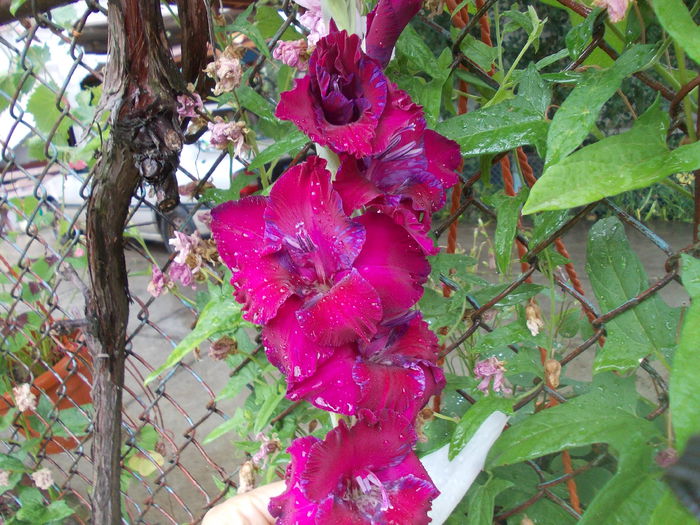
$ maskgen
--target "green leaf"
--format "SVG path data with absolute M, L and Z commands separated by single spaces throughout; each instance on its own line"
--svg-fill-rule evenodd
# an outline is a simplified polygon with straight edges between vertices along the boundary
M 681 270 L 682 282 L 688 293 L 692 298 L 700 297 L 700 259 L 695 258 L 687 254 L 683 253 L 681 256 Z
M 10 5 L 9 10 L 12 15 L 15 15 L 18 9 L 28 1 L 26 0 L 12 0 Z
M 605 70 L 590 70 L 569 95 L 556 113 L 550 125 L 547 140 L 547 148 L 546 165 L 550 166 L 559 162 L 580 145 L 589 133 L 597 118 L 600 110 L 607 100 L 619 89 L 624 78 L 646 66 L 653 58 L 654 47 L 650 45 L 639 45 L 626 50 L 611 67 Z
M 544 290 L 544 286 L 528 283 L 523 283 L 495 304 L 496 307 L 501 307 L 514 305 L 522 303 Z M 473 296 L 479 305 L 483 305 L 502 292 L 509 284 L 493 285 L 482 288 L 472 293 Z
M 695 297 L 685 315 L 678 348 L 673 359 L 673 367 L 670 379 L 670 389 L 669 394 L 672 419 L 676 437 L 676 447 L 681 454 L 689 437 L 693 434 L 700 432 L 700 410 L 698 410 L 697 381 L 697 375 L 700 368 L 700 352 L 698 352 L 698 343 L 700 339 L 700 297 Z
M 531 144 L 536 146 L 539 151 L 543 148 L 548 125 L 542 113 L 523 97 L 518 96 L 490 107 L 484 108 L 448 119 L 438 124 L 436 128 L 438 132 L 459 143 L 461 147 L 462 154 L 467 157 L 489 154 L 494 154 L 513 149 L 520 146 Z
M 126 461 L 126 465 L 133 471 L 144 477 L 149 476 L 158 470 L 158 466 L 163 466 L 165 460 L 161 454 L 153 450 L 145 450 L 145 452 L 138 451 L 136 454 L 130 456 Z
M 700 64 L 700 31 L 689 11 L 682 0 L 664 0 L 652 2 L 650 2 L 663 28 L 681 45 L 684 50 L 696 63 Z
M 220 401 L 226 399 L 237 396 L 246 384 L 251 383 L 257 376 L 260 372 L 260 368 L 256 364 L 256 363 L 252 361 L 248 363 L 234 375 L 229 379 L 227 384 L 219 393 L 216 398 L 216 401 Z M 236 366 L 246 358 L 246 356 L 242 354 L 237 354 L 233 357 L 238 358 L 234 362 L 235 364 L 229 362 L 229 366 Z
M 495 247 L 497 268 L 500 273 L 504 274 L 508 271 L 512 257 L 512 249 L 517 227 L 521 207 L 527 198 L 527 191 L 523 190 L 515 196 L 511 197 L 501 192 L 490 196 L 486 202 L 496 208 L 497 220 L 497 224 L 495 234 Z
M 468 34 L 461 43 L 460 48 L 464 55 L 479 66 L 483 71 L 489 71 L 498 58 L 498 49 L 494 46 L 488 46 L 480 40 Z M 455 38 L 459 30 L 456 28 L 453 28 L 453 34 Z
M 265 39 L 256 24 L 248 20 L 256 4 L 252 4 L 244 11 L 230 24 L 225 27 L 225 32 L 239 32 L 245 34 L 254 43 L 258 50 L 268 58 L 272 58 Z
M 624 445 L 624 451 L 621 455 L 616 474 L 604 486 L 598 493 L 586 510 L 582 518 L 578 523 L 585 525 L 628 525 L 632 523 L 642 523 L 640 517 L 649 515 L 661 498 L 664 488 L 658 478 L 658 474 L 653 472 L 651 448 L 631 435 L 629 440 Z M 664 523 L 677 523 L 668 521 Z
M 600 403 L 598 397 L 590 396 L 582 396 L 565 403 L 540 412 L 522 420 L 504 431 L 489 453 L 487 461 L 487 468 L 512 464 L 533 459 L 568 448 L 598 443 L 608 443 L 622 451 L 628 450 L 631 443 L 643 442 L 659 432 L 652 423 L 622 410 Z
M 264 427 L 268 424 L 276 407 L 281 403 L 285 396 L 285 391 L 283 387 L 280 392 L 275 396 L 268 396 L 259 410 L 255 419 L 253 431 L 256 434 L 262 431 Z
M 527 69 L 519 76 L 518 95 L 523 97 L 535 109 L 541 114 L 545 115 L 550 104 L 552 94 L 551 85 L 542 78 L 534 64 L 530 63 Z
M 680 504 L 675 495 L 671 493 L 670 489 L 666 488 L 658 504 L 652 513 L 648 521 L 648 525 L 655 525 L 664 523 L 676 525 L 697 525 L 697 520 L 691 516 L 686 508 Z
M 255 24 L 259 30 L 263 38 L 272 38 L 279 29 L 285 20 L 279 14 L 278 9 L 271 7 L 262 5 L 258 5 L 255 16 Z M 304 37 L 295 31 L 293 23 L 281 35 L 280 40 L 297 40 Z
M 492 525 L 494 513 L 494 504 L 496 496 L 514 484 L 510 481 L 493 477 L 483 485 L 473 485 L 467 495 L 468 513 L 465 520 L 458 522 L 464 525 Z
M 309 140 L 306 136 L 296 129 L 279 140 L 258 154 L 248 167 L 248 171 L 261 168 L 268 163 L 278 159 L 286 154 L 299 149 Z
M 240 305 L 227 295 L 215 295 L 202 310 L 194 330 L 187 335 L 172 351 L 163 365 L 147 376 L 143 383 L 147 385 L 158 377 L 161 373 L 177 364 L 196 347 L 208 338 L 224 331 L 233 331 L 241 322 L 241 314 Z
M 42 502 L 37 502 L 31 501 L 26 504 L 23 503 L 21 507 L 17 512 L 16 517 L 19 520 L 27 521 L 35 525 L 41 525 L 62 520 L 74 514 L 74 510 L 71 509 L 64 500 L 59 500 L 53 502 L 47 506 Z
M 217 439 L 223 435 L 237 428 L 240 423 L 237 418 L 233 417 L 233 418 L 225 420 L 225 421 L 213 429 L 204 439 L 202 443 L 205 445 Z
M 565 41 L 569 56 L 573 60 L 577 59 L 587 45 L 591 42 L 594 23 L 601 11 L 599 7 L 590 12 L 584 21 L 574 26 L 565 36 Z
M 675 346 L 675 336 L 680 312 L 668 306 L 657 294 L 606 322 L 607 341 L 595 358 L 594 371 L 613 370 L 623 372 L 635 369 L 643 358 L 651 353 L 669 349 Z M 586 269 L 602 312 L 612 310 L 648 288 L 648 279 L 641 262 L 630 246 L 622 224 L 615 216 L 597 222 L 590 230 L 587 248 L 588 255 Z
M 498 411 L 502 412 L 508 415 L 512 414 L 513 400 L 499 397 L 492 395 L 487 395 L 479 400 L 465 412 L 456 427 L 452 436 L 449 447 L 448 457 L 451 461 L 460 453 L 481 425 L 493 412 Z
M 57 95 L 45 85 L 39 85 L 32 94 L 27 103 L 27 110 L 33 117 L 35 121 L 37 129 L 44 135 L 48 135 L 59 120 L 62 120 L 51 140 L 57 146 L 67 146 L 68 142 L 68 129 L 70 126 L 70 122 L 68 118 L 62 116 L 61 111 L 56 107 Z
M 11 456 L 7 454 L 0 453 L 0 470 L 7 470 L 13 472 L 28 472 L 30 469 L 24 465 L 22 461 L 15 457 Z
M 422 71 L 434 78 L 442 76 L 435 56 L 433 52 L 426 44 L 422 38 L 411 25 L 408 25 L 401 34 L 396 44 L 396 53 L 407 58 L 411 68 L 418 71 Z
M 665 178 L 670 174 L 691 171 L 700 167 L 700 141 L 669 151 L 665 144 L 667 118 L 655 103 L 635 124 L 632 129 L 621 134 L 609 137 L 581 149 L 560 162 L 545 169 L 543 174 L 531 190 L 529 198 L 523 209 L 523 215 L 546 210 L 559 210 L 583 205 L 630 190 L 646 187 Z M 562 187 L 566 187 L 567 191 L 562 191 Z

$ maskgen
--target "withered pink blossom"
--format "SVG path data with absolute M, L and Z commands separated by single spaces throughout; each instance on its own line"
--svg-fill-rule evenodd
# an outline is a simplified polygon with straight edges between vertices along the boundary
M 305 40 L 302 39 L 294 41 L 279 41 L 273 52 L 273 57 L 287 65 L 303 71 L 307 69 L 308 65 L 307 44 Z
M 196 248 L 200 241 L 199 234 L 196 232 L 190 235 L 184 233 L 179 231 L 174 231 L 174 237 L 169 239 L 168 244 L 172 246 L 177 253 L 176 257 L 174 258 L 174 262 L 182 264 L 186 262 L 188 257 Z
M 216 81 L 213 93 L 216 96 L 226 92 L 231 92 L 240 85 L 243 72 L 240 59 L 236 52 L 233 48 L 229 47 L 204 69 L 208 76 Z
M 171 284 L 170 280 L 168 278 L 160 269 L 157 265 L 153 265 L 152 270 L 152 277 L 147 287 L 148 293 L 154 297 L 158 297 L 162 294 L 167 291 Z
M 246 141 L 246 134 L 248 130 L 246 127 L 245 122 L 241 121 L 235 122 L 226 122 L 218 116 L 215 122 L 208 123 L 208 128 L 211 133 L 211 137 L 210 141 L 212 146 L 218 149 L 226 149 L 231 145 L 233 146 L 235 155 L 241 156 L 248 148 Z
M 14 387 L 12 390 L 16 408 L 21 412 L 35 410 L 37 406 L 37 396 L 32 392 L 30 384 L 24 383 Z
M 489 389 L 489 385 L 493 379 L 493 387 L 494 392 L 502 392 L 508 394 L 512 390 L 504 385 L 504 374 L 505 370 L 504 363 L 495 357 L 491 357 L 477 362 L 474 368 L 474 373 L 476 378 L 481 379 L 481 381 L 477 388 L 488 395 Z
M 194 277 L 192 269 L 185 263 L 179 263 L 174 261 L 170 266 L 168 272 L 168 277 L 173 281 L 178 281 L 184 286 L 190 286 L 193 288 L 195 287 L 194 282 Z
M 384 411 L 377 415 L 363 410 L 354 426 L 350 428 L 341 420 L 338 426 L 329 432 L 323 441 L 311 436 L 296 439 L 289 448 L 291 462 L 286 472 L 287 489 L 283 494 L 270 500 L 269 510 L 279 525 L 306 524 L 358 524 L 423 525 L 429 523 L 430 519 L 427 514 L 435 497 L 439 494 L 412 448 L 416 441 L 415 430 L 409 421 L 397 413 Z
M 37 488 L 44 490 L 48 490 L 52 486 L 54 482 L 51 471 L 47 468 L 43 468 L 31 474 L 30 476 Z
M 300 23 L 310 31 L 307 37 L 309 46 L 314 46 L 320 39 L 328 34 L 329 30 L 328 26 L 323 18 L 320 0 L 295 0 L 295 3 L 305 8 L 305 12 L 298 17 Z
M 182 94 L 177 96 L 178 107 L 175 109 L 180 117 L 187 117 L 196 118 L 198 115 L 198 111 L 203 111 L 203 103 L 199 93 L 189 93 L 187 94 Z
M 6 470 L 0 470 L 0 487 L 5 487 L 10 485 L 9 476 L 10 478 L 10 472 Z

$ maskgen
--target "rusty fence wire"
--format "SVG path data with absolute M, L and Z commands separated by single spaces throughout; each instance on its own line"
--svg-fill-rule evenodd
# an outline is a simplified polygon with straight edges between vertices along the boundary
M 91 366 L 82 327 L 86 299 L 89 295 L 84 236 L 91 158 L 103 140 L 99 121 L 93 122 L 106 55 L 106 8 L 103 2 L 89 0 L 38 13 L 0 25 L 0 54 L 6 74 L 0 83 L 0 234 L 0 361 L 4 398 L 0 398 L 0 416 L 5 416 L 0 436 L 0 452 L 20 458 L 30 470 L 50 468 L 60 497 L 77 512 L 69 519 L 87 524 L 91 513 L 90 486 L 92 482 L 92 414 L 90 402 Z M 207 510 L 224 498 L 229 487 L 235 487 L 242 457 L 226 439 L 204 444 L 207 433 L 233 416 L 242 396 L 217 402 L 217 394 L 245 363 L 232 370 L 195 355 L 180 362 L 146 387 L 143 379 L 161 365 L 168 354 L 191 330 L 198 314 L 191 301 L 169 294 L 155 298 L 147 291 L 153 261 L 165 271 L 173 258 L 167 243 L 176 230 L 206 234 L 203 205 L 192 198 L 169 213 L 161 213 L 146 188 L 134 194 L 125 235 L 132 239 L 126 252 L 131 300 L 122 416 L 123 500 L 124 523 L 199 523 Z M 589 319 L 593 333 L 559 359 L 562 366 L 593 352 L 604 340 L 606 323 L 678 280 L 678 252 L 648 226 L 606 199 L 575 211 L 535 245 L 530 245 L 527 226 L 520 222 L 517 237 L 523 270 L 496 295 L 479 304 L 472 296 L 461 334 L 444 349 L 445 358 L 477 332 L 491 332 L 489 313 L 499 301 L 541 274 L 538 259 L 550 246 L 573 262 L 551 276 L 559 290 L 571 299 Z M 650 287 L 610 311 L 602 311 L 584 289 L 576 271 L 583 273 L 584 261 L 573 259 L 564 245 L 572 231 L 589 229 L 591 212 L 600 203 L 648 242 L 648 255 L 666 270 Z M 469 249 L 471 224 L 478 217 L 491 224 L 497 212 L 480 198 L 479 170 L 467 168 L 449 213 L 434 230 L 441 243 Z M 195 194 L 221 171 L 231 173 L 230 157 L 196 140 L 185 147 L 177 182 Z M 498 509 L 496 519 L 505 520 L 545 497 L 576 519 L 580 514 L 551 489 L 595 465 L 596 460 L 561 478 L 548 480 L 536 462 L 529 463 L 539 479 L 534 496 L 512 508 Z M 31 383 L 40 402 L 26 426 L 9 401 L 12 386 Z M 494 161 L 507 187 L 504 158 L 527 184 L 535 180 L 524 150 L 497 156 Z M 646 417 L 654 419 L 668 408 L 667 383 L 647 359 L 640 366 L 657 391 L 656 408 Z M 570 392 L 542 382 L 515 409 L 544 395 L 564 404 Z M 495 81 L 459 51 L 458 41 L 454 47 L 454 67 L 463 67 L 492 85 Z M 20 504 L 13 490 L 0 494 L 0 516 L 15 512 Z M 566 69 L 575 69 L 597 46 L 612 54 L 597 33 L 591 43 Z M 259 73 L 265 66 L 265 56 L 252 48 L 248 67 Z M 294 22 L 295 9 L 286 1 L 278 7 L 287 17 L 281 31 Z M 677 96 L 648 77 L 641 80 L 670 100 Z M 460 38 L 477 28 L 478 16 L 462 22 Z M 443 34 L 448 30 L 423 16 L 419 22 Z M 33 438 L 37 451 L 27 454 L 26 438 Z M 242 2 L 227 9 L 235 13 L 246 5 Z M 493 2 L 484 3 L 480 13 L 487 13 Z M 448 275 L 442 282 L 448 290 L 452 285 Z M 277 39 L 267 42 L 272 50 Z M 473 402 L 465 391 L 458 393 Z M 54 366 L 55 356 L 64 358 Z

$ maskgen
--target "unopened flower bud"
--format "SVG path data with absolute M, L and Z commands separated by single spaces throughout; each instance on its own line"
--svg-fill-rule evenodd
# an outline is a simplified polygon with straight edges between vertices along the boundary
M 241 467 L 239 471 L 239 480 L 237 493 L 240 494 L 251 491 L 255 488 L 255 467 L 252 461 L 248 460 Z
M 544 326 L 544 322 L 542 319 L 541 310 L 539 306 L 534 299 L 530 299 L 525 309 L 526 319 L 526 324 L 532 335 L 534 336 L 538 335 L 540 331 Z
M 545 376 L 545 381 L 547 385 L 551 388 L 558 388 L 560 383 L 561 366 L 560 362 L 555 359 L 547 359 L 544 364 Z

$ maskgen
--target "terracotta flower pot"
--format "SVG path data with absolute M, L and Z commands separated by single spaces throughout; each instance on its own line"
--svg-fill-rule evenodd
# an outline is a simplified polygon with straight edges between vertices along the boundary
M 32 384 L 31 391 L 38 399 L 42 396 L 47 396 L 59 410 L 67 409 L 91 403 L 92 363 L 88 349 L 83 345 L 75 344 L 77 351 L 70 351 L 54 365 L 50 371 L 45 372 L 37 377 Z M 44 441 L 46 454 L 55 454 L 76 448 L 80 442 L 79 439 L 68 437 L 52 437 Z M 30 426 L 30 416 L 35 415 L 33 411 L 24 411 L 22 426 L 27 428 L 31 437 L 41 437 L 44 429 L 36 430 Z M 0 400 L 0 416 L 4 415 L 15 405 L 12 393 L 6 393 Z M 26 434 L 24 427 L 19 429 L 21 433 Z

